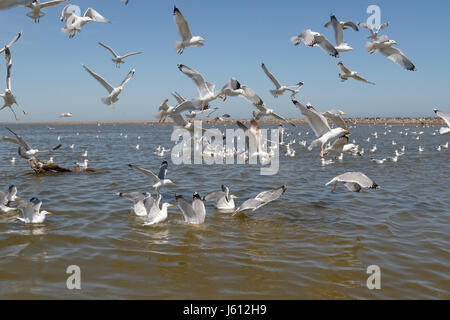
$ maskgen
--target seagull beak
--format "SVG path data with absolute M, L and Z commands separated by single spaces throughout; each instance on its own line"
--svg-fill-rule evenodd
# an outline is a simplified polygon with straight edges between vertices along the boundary
M 172 204 L 168 204 L 168 207 L 174 207 L 174 205 Z
M 234 195 L 230 196 L 234 199 L 237 199 L 240 198 Z
M 54 213 L 49 211 L 48 211 L 47 210 L 46 215 L 50 215 Z
M 17 199 L 18 199 L 22 198 L 19 196 L 14 197 Z
M 267 201 L 260 199 L 261 202 L 264 203 Z
M 344 133 L 346 134 L 350 134 L 350 132 L 346 129 L 344 129 Z

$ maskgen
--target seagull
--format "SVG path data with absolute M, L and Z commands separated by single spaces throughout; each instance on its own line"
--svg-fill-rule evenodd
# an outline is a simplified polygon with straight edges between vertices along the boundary
M 176 195 L 175 193 L 175 198 L 178 205 L 184 217 L 185 221 L 190 224 L 200 224 L 204 223 L 206 215 L 206 211 L 203 200 L 196 191 L 193 195 L 193 199 L 192 204 L 188 203 L 183 197 L 182 195 Z
M 142 54 L 142 52 L 133 52 L 120 56 L 114 52 L 114 50 L 110 47 L 100 42 L 97 43 L 106 49 L 111 52 L 114 57 L 115 58 L 111 60 L 116 64 L 116 67 L 120 67 L 121 66 L 119 65 L 124 63 L 123 59 L 135 55 Z
M 345 21 L 339 21 L 339 23 L 343 30 L 345 30 L 349 27 L 350 27 L 356 31 L 359 31 L 358 27 L 351 21 L 343 22 Z M 323 26 L 326 28 L 330 27 L 332 25 L 332 21 L 330 20 Z
M 245 96 L 245 91 L 241 88 L 241 84 L 239 82 L 236 78 L 232 77 L 227 82 L 221 90 L 220 95 L 223 99 L 224 102 L 228 96 L 238 96 L 240 95 Z
M 265 205 L 278 199 L 287 191 L 287 187 L 284 185 L 279 188 L 267 190 L 260 193 L 255 197 L 247 200 L 242 203 L 235 211 L 232 215 L 235 215 L 241 212 L 249 210 L 255 211 Z
M 10 203 L 20 198 L 17 194 L 17 188 L 15 185 L 11 185 L 8 189 L 7 193 L 0 192 L 0 212 L 5 212 L 5 213 L 16 210 L 16 208 L 13 208 L 9 207 Z
M 16 160 L 16 159 L 17 158 L 13 157 L 8 160 L 11 164 L 15 164 Z
M 73 114 L 69 112 L 67 113 L 63 113 L 59 114 L 59 116 L 57 117 L 62 118 L 73 117 Z
M 341 182 L 351 191 L 355 192 L 359 192 L 363 188 L 377 189 L 379 186 L 364 174 L 360 172 L 348 172 L 338 176 L 334 178 L 325 185 L 327 186 L 331 184 L 333 185 L 332 192 L 336 191 L 337 184 Z
M 194 47 L 203 46 L 203 42 L 207 40 L 199 36 L 192 36 L 189 26 L 187 22 L 183 16 L 178 8 L 175 5 L 173 13 L 177 29 L 182 41 L 176 41 L 174 45 L 175 49 L 178 54 L 183 54 L 184 48 L 190 46 Z
M 221 186 L 222 191 L 213 192 L 206 195 L 203 199 L 205 201 L 215 201 L 214 205 L 218 210 L 223 211 L 234 210 L 235 206 L 234 199 L 238 199 L 238 197 L 234 195 L 230 195 L 230 190 L 228 186 L 224 185 Z
M 51 149 L 44 150 L 40 150 L 31 148 L 27 142 L 19 135 L 7 127 L 5 128 L 10 131 L 16 138 L 17 139 L 13 139 L 6 136 L 5 136 L 0 140 L 10 142 L 18 145 L 21 147 L 25 148 L 26 152 L 22 154 L 27 158 L 31 157 L 39 153 L 45 153 L 52 152 L 59 149 L 62 145 L 60 144 L 55 147 Z
M 346 135 L 342 136 L 336 140 L 334 142 L 330 147 L 325 148 L 324 152 L 324 156 L 328 155 L 330 152 L 334 152 L 339 154 L 348 153 L 361 155 L 358 150 L 359 146 L 352 143 L 349 143 L 349 137 Z
M 163 203 L 160 208 L 160 202 L 162 198 L 162 194 L 158 194 L 156 200 L 154 200 L 152 205 L 147 215 L 147 220 L 144 224 L 144 226 L 146 226 L 156 224 L 162 222 L 167 219 L 168 213 L 167 214 L 168 207 L 172 207 L 175 205 L 168 203 Z
M 244 90 L 245 94 L 244 98 L 254 105 L 253 106 L 257 108 L 259 112 L 255 113 L 255 111 L 253 114 L 255 119 L 258 120 L 262 117 L 267 116 L 271 116 L 277 119 L 281 120 L 290 124 L 294 127 L 296 125 L 289 121 L 285 118 L 275 113 L 272 109 L 268 109 L 265 105 L 262 99 L 250 88 L 243 84 L 242 89 Z
M 283 86 L 280 85 L 280 84 L 274 76 L 269 72 L 264 63 L 262 63 L 261 66 L 264 72 L 271 81 L 272 81 L 276 88 L 276 90 L 270 90 L 270 93 L 276 98 L 280 95 L 281 95 L 286 91 L 290 91 L 291 93 L 291 98 L 295 97 L 295 96 L 299 91 L 298 89 L 302 87 L 305 84 L 302 82 L 300 82 L 295 85 Z M 291 88 L 297 88 L 296 90 Z
M 115 88 L 113 87 L 99 75 L 93 72 L 85 66 L 83 65 L 84 69 L 101 84 L 108 91 L 109 95 L 105 97 L 101 98 L 101 101 L 112 108 L 114 108 L 114 103 L 118 101 L 119 100 L 118 98 L 119 94 L 123 91 L 124 87 L 125 84 L 133 77 L 135 73 L 135 69 L 132 69 L 118 87 Z
M 88 164 L 89 160 L 88 159 L 84 159 L 84 161 L 80 163 L 79 162 L 75 162 L 75 166 L 78 168 L 82 169 L 86 169 L 88 168 Z
M 347 129 L 339 127 L 331 129 L 326 118 L 320 113 L 316 111 L 312 105 L 308 104 L 304 106 L 296 100 L 291 100 L 294 104 L 306 118 L 307 121 L 310 126 L 318 139 L 314 140 L 307 149 L 310 151 L 316 146 L 321 145 L 321 150 L 320 157 L 323 158 L 324 156 L 324 146 L 328 141 L 344 134 L 349 134 L 349 131 Z
M 450 114 L 446 114 L 442 112 L 437 109 L 433 109 L 433 110 L 436 114 L 438 116 L 444 120 L 447 125 L 447 127 L 441 127 L 439 131 L 439 132 L 441 135 L 445 135 L 450 134 Z
M 355 50 L 345 42 L 344 39 L 343 29 L 341 25 L 337 19 L 334 15 L 330 15 L 330 21 L 334 31 L 335 37 L 335 44 L 336 42 L 335 48 L 337 52 L 345 52 L 353 50 Z
M 32 197 L 28 202 L 21 200 L 14 204 L 22 213 L 22 217 L 18 217 L 17 219 L 27 224 L 37 224 L 45 222 L 46 215 L 53 214 L 48 211 L 39 211 L 42 204 L 42 201 L 35 197 Z
M 168 166 L 168 162 L 167 161 L 163 161 L 159 169 L 158 175 L 156 175 L 152 172 L 149 170 L 142 168 L 136 166 L 131 164 L 128 164 L 129 167 L 146 175 L 156 182 L 155 183 L 152 187 L 156 189 L 157 190 L 161 187 L 171 184 L 175 184 L 169 179 L 165 178 L 167 171 Z
M 415 71 L 417 70 L 414 64 L 397 48 L 391 47 L 398 44 L 396 41 L 387 39 L 387 36 L 382 36 L 375 41 L 366 43 L 366 50 L 371 54 L 378 51 L 382 54 L 389 59 L 402 67 L 407 70 L 411 71 Z
M 133 210 L 136 216 L 144 217 L 149 215 L 148 214 L 153 204 L 154 200 L 149 192 L 142 193 L 136 192 L 129 192 L 125 193 L 117 193 L 118 196 L 123 197 L 133 202 Z
M 296 36 L 292 37 L 291 40 L 292 43 L 297 46 L 302 42 L 306 45 L 311 47 L 318 46 L 324 51 L 330 55 L 335 57 L 339 57 L 339 53 L 329 40 L 327 39 L 321 34 L 317 32 L 314 32 L 309 29 Z
M 353 71 L 351 71 L 344 66 L 342 62 L 339 62 L 338 65 L 340 69 L 343 73 L 339 73 L 339 77 L 340 77 L 342 82 L 343 82 L 349 79 L 347 78 L 352 78 L 356 80 L 370 84 L 375 85 L 375 83 L 371 82 L 360 76 L 359 76 L 357 72 Z
M 378 33 L 383 29 L 389 26 L 389 22 L 383 23 L 385 24 L 380 25 L 376 31 L 373 30 L 372 26 L 366 23 L 359 22 L 358 24 L 360 27 L 365 28 L 369 30 L 371 34 L 368 38 L 368 39 L 377 40 L 378 38 Z
M 183 103 L 188 103 L 193 104 L 195 108 L 203 110 L 208 104 L 210 102 L 218 98 L 221 94 L 221 92 L 214 92 L 215 86 L 214 84 L 205 81 L 202 75 L 196 71 L 182 64 L 178 64 L 178 69 L 192 80 L 197 88 L 199 94 L 199 98 L 195 98 L 190 101 L 186 101 Z
M 63 8 L 60 18 L 60 20 L 66 22 L 66 27 L 62 28 L 61 31 L 69 35 L 69 38 L 73 38 L 76 34 L 80 32 L 82 27 L 89 22 L 97 22 L 110 23 L 110 21 L 104 17 L 92 8 L 88 8 L 82 16 L 78 16 L 75 12 L 79 8 L 70 4 Z
M 5 57 L 7 68 L 6 88 L 3 94 L 0 93 L 0 97 L 2 97 L 4 101 L 4 105 L 0 109 L 0 111 L 7 107 L 12 111 L 16 120 L 19 120 L 12 106 L 15 104 L 20 108 L 21 108 L 24 115 L 28 114 L 27 113 L 18 103 L 16 99 L 11 90 L 11 76 L 12 62 L 10 50 L 6 45 L 4 49 L 5 51 Z
M 34 0 L 29 4 L 23 6 L 32 10 L 26 14 L 26 15 L 32 19 L 34 19 L 35 23 L 39 23 L 41 17 L 45 16 L 45 13 L 40 10 L 51 6 L 55 6 L 68 1 L 69 0 L 55 0 L 41 3 L 39 0 Z
M 381 159 L 377 159 L 371 158 L 371 161 L 377 164 L 384 164 L 385 160 L 386 161 L 388 160 L 385 158 Z
M 419 147 L 418 151 L 421 152 L 425 151 L 424 150 L 424 148 L 420 146 Z

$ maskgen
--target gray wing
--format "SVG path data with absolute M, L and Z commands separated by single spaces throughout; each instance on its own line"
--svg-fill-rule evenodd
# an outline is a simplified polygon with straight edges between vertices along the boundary
M 145 195 L 139 192 L 126 192 L 124 193 L 118 193 L 117 195 L 121 197 L 123 197 L 133 202 L 133 203 L 137 203 L 140 201 L 144 201 L 145 197 Z
M 351 21 L 346 21 L 348 22 L 344 22 L 344 26 L 349 27 L 350 27 L 356 31 L 359 31 L 358 26 L 357 28 L 356 24 Z
M 21 37 L 22 33 L 23 32 L 19 32 L 6 46 L 0 49 L 0 54 L 2 54 L 5 50 L 5 49 L 10 47 Z
M 214 192 L 207 194 L 204 198 L 205 201 L 217 201 L 226 196 L 225 192 L 221 191 L 217 191 L 219 192 Z
M 389 26 L 389 22 L 386 22 L 381 25 L 380 26 L 378 29 L 378 31 L 380 31 L 385 28 Z
M 135 69 L 132 69 L 127 75 L 120 85 L 120 86 L 124 86 L 134 75 L 135 73 Z
M 97 43 L 106 49 L 110 52 L 112 53 L 112 54 L 115 58 L 119 57 L 115 51 L 110 47 L 100 42 Z
M 277 200 L 280 196 L 284 194 L 286 190 L 286 188 L 287 187 L 283 186 L 282 187 L 265 191 L 262 192 L 258 194 L 255 198 L 256 199 L 263 200 L 264 202 L 264 204 Z
M 6 88 L 10 90 L 12 90 L 11 87 L 11 78 L 12 60 L 10 50 L 8 47 L 5 47 L 5 57 L 7 69 L 6 84 Z
M 258 108 L 265 105 L 262 99 L 257 95 L 255 91 L 245 85 L 244 84 L 241 88 L 243 89 L 246 95 L 244 98 L 254 105 L 254 106 Z
M 6 205 L 8 201 L 7 198 L 6 194 L 5 193 L 0 191 L 0 204 L 2 205 Z
M 68 1 L 69 0 L 55 0 L 46 2 L 40 4 L 41 9 L 44 8 L 57 5 Z
M 339 114 L 333 113 L 331 110 L 326 112 L 322 114 L 336 124 L 335 125 L 344 129 L 347 129 L 347 126 L 345 122 L 341 117 Z
M 316 42 L 315 36 L 313 32 L 309 29 L 307 30 L 306 30 L 299 35 L 291 38 L 291 42 L 295 44 L 295 45 L 299 45 L 302 41 L 303 42 L 308 46 L 313 46 Z
M 337 58 L 339 55 L 338 51 L 335 48 L 329 41 L 329 40 L 324 37 L 323 35 L 318 35 L 320 36 L 316 36 L 316 42 L 319 47 L 324 51 L 330 55 Z
M 416 67 L 414 65 L 403 53 L 403 52 L 396 48 L 392 47 L 387 47 L 379 50 L 382 54 L 392 61 L 396 63 L 402 67 L 407 70 L 414 71 L 416 71 Z
M 331 130 L 325 117 L 321 114 L 316 111 L 312 106 L 308 106 L 306 107 L 301 104 L 297 101 L 293 99 L 293 102 L 303 115 L 305 116 L 308 123 L 314 132 L 317 137 L 320 137 Z
M 31 148 L 21 136 L 17 134 L 9 128 L 7 126 L 6 129 L 10 131 L 17 139 L 18 144 L 26 149 L 27 151 L 31 149 Z M 12 142 L 11 140 L 7 140 L 7 141 Z
M 345 135 L 335 140 L 331 146 L 331 149 L 337 150 L 341 150 L 349 141 L 349 137 Z
M 223 92 L 225 89 L 236 90 L 241 88 L 241 86 L 238 80 L 232 77 L 232 78 L 229 79 L 222 89 Z
M 364 174 L 360 172 L 348 172 L 334 178 L 332 181 L 335 182 L 351 183 L 355 183 L 359 185 L 363 188 L 371 188 L 373 189 L 378 187 L 378 185 L 368 177 Z M 330 181 L 327 185 L 333 182 Z
M 182 212 L 184 216 L 186 221 L 188 221 L 192 219 L 195 219 L 197 215 L 196 214 L 191 204 L 186 201 L 182 196 L 176 196 L 178 195 L 175 196 L 178 206 Z
M 450 127 L 450 114 L 446 114 L 442 112 L 437 109 L 432 110 L 436 113 L 436 115 L 440 117 L 444 120 L 448 127 Z
M 372 33 L 370 34 L 374 34 L 374 32 L 371 25 L 370 25 L 366 23 L 359 22 L 358 25 L 363 28 L 367 29 Z
M 93 20 L 97 22 L 102 22 L 107 23 L 110 21 L 104 17 L 95 10 L 92 8 L 88 8 L 85 12 L 83 16 L 85 17 L 89 17 L 93 19 Z
M 192 38 L 192 35 L 187 22 L 184 17 L 176 6 L 174 6 L 174 10 L 173 12 L 174 18 L 178 32 L 182 40 L 188 40 Z
M 136 166 L 131 164 L 128 164 L 129 167 L 133 169 L 146 175 L 156 182 L 160 181 L 160 180 L 154 173 L 149 170 L 142 168 Z
M 178 66 L 179 70 L 187 76 L 193 81 L 196 86 L 199 93 L 200 97 L 203 97 L 209 94 L 211 90 L 210 89 L 210 84 L 206 83 L 206 82 L 201 74 L 194 70 L 184 65 L 180 64 Z
M 110 94 L 114 89 L 115 88 L 111 85 L 105 80 L 100 76 L 92 71 L 90 69 L 83 65 L 84 69 L 102 85 Z
M 344 42 L 343 28 L 337 19 L 333 14 L 330 18 L 330 21 L 334 31 L 335 36 L 335 40 L 336 46 L 338 46 Z
M 180 104 L 185 101 L 186 101 L 186 99 L 176 92 L 173 92 L 172 95 L 177 101 L 179 105 Z
M 147 198 L 146 198 L 143 203 L 147 213 L 150 214 L 152 209 L 152 208 L 156 202 L 154 201 L 156 200 L 151 197 Z M 160 194 L 159 196 L 161 196 Z
M 278 90 L 281 86 L 280 84 L 274 76 L 269 72 L 264 63 L 263 62 L 261 66 L 264 72 L 267 76 L 273 83 Z
M 192 203 L 192 207 L 195 213 L 196 217 L 203 217 L 206 215 L 206 211 L 205 206 L 202 200 L 198 199 L 194 199 Z
M 237 213 L 248 210 L 255 210 L 264 203 L 263 200 L 254 198 L 244 201 L 235 211 L 235 213 Z

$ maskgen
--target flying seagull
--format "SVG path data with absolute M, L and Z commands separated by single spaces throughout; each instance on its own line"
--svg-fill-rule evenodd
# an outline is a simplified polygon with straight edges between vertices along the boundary
M 292 100 L 293 104 L 299 109 L 301 113 L 305 116 L 308 123 L 316 135 L 317 139 L 312 142 L 308 148 L 310 151 L 316 146 L 321 145 L 321 150 L 320 157 L 323 158 L 324 156 L 324 146 L 326 142 L 339 136 L 343 134 L 349 134 L 349 130 L 339 127 L 331 129 L 326 118 L 320 113 L 315 110 L 314 107 L 308 104 L 304 106 L 296 100 Z
M 23 6 L 32 10 L 26 14 L 26 15 L 32 19 L 34 19 L 35 23 L 39 23 L 41 17 L 45 16 L 45 13 L 40 10 L 51 6 L 55 6 L 68 1 L 69 0 L 56 0 L 44 2 L 40 2 L 39 0 L 34 0 L 29 4 Z
M 98 42 L 98 44 L 108 50 L 114 57 L 115 58 L 111 60 L 116 64 L 116 67 L 120 67 L 120 64 L 123 64 L 124 62 L 123 60 L 128 57 L 135 55 L 142 54 L 142 52 L 134 52 L 128 53 L 122 56 L 120 56 L 110 47 L 100 42 Z
M 247 200 L 242 203 L 236 210 L 233 214 L 234 215 L 241 212 L 245 211 L 250 210 L 254 211 L 271 202 L 275 201 L 283 195 L 288 188 L 284 185 L 279 188 L 267 190 L 260 193 L 255 197 Z
M 375 41 L 366 43 L 366 50 L 371 54 L 378 51 L 382 54 L 389 59 L 402 67 L 407 70 L 411 71 L 415 71 L 417 70 L 414 64 L 406 57 L 402 51 L 397 48 L 394 48 L 393 45 L 399 44 L 393 40 L 389 40 L 387 36 L 382 36 Z
M 58 117 L 60 118 L 64 118 L 73 117 L 73 114 L 69 112 L 65 113 L 61 113 L 61 115 L 60 113 Z
M 339 53 L 329 40 L 327 39 L 321 34 L 317 32 L 314 32 L 309 29 L 301 33 L 300 35 L 292 37 L 291 40 L 292 43 L 297 46 L 302 42 L 306 45 L 311 47 L 318 46 L 324 51 L 330 55 L 334 57 L 339 57 Z
M 184 199 L 182 195 L 174 195 L 179 208 L 181 210 L 186 222 L 190 224 L 200 224 L 204 223 L 206 215 L 206 211 L 203 200 L 196 191 L 193 195 L 193 199 L 192 204 L 189 203 Z
M 380 187 L 373 181 L 364 174 L 360 172 L 348 172 L 338 176 L 334 178 L 325 185 L 333 185 L 332 191 L 335 191 L 338 183 L 343 183 L 351 191 L 355 192 L 359 192 L 363 188 L 376 189 Z
M 347 44 L 344 40 L 344 35 L 342 26 L 334 15 L 330 15 L 330 21 L 334 31 L 335 37 L 335 44 L 336 42 L 335 49 L 339 52 L 345 52 L 349 51 L 354 50 L 352 47 Z
M 340 69 L 343 73 L 339 73 L 339 78 L 340 76 L 342 83 L 350 78 L 352 78 L 356 80 L 370 84 L 375 85 L 375 83 L 371 82 L 360 76 L 358 74 L 356 71 L 351 71 L 347 68 L 344 66 L 342 62 L 339 62 L 338 65 Z
M 371 34 L 368 38 L 368 39 L 377 40 L 378 38 L 378 33 L 383 29 L 389 26 L 389 22 L 384 23 L 382 24 L 374 31 L 372 26 L 366 23 L 359 22 L 358 25 L 363 28 L 365 28 L 369 30 Z
M 89 22 L 97 22 L 110 23 L 110 21 L 104 17 L 102 15 L 92 8 L 88 8 L 82 16 L 79 16 L 74 12 L 80 8 L 77 7 L 70 4 L 63 8 L 60 18 L 60 20 L 66 22 L 66 27 L 62 28 L 61 31 L 69 35 L 69 38 L 73 38 L 76 34 L 80 32 L 82 27 Z
M 244 91 L 245 93 L 244 98 L 254 105 L 254 107 L 258 109 L 257 113 L 253 113 L 255 120 L 259 120 L 261 117 L 270 116 L 288 123 L 292 125 L 292 126 L 296 126 L 285 118 L 279 115 L 272 110 L 274 109 L 268 109 L 265 105 L 263 100 L 257 95 L 255 91 L 245 85 L 240 86 Z
M 226 100 L 227 96 L 238 96 L 240 95 L 245 96 L 245 91 L 241 88 L 241 84 L 240 83 L 236 78 L 232 77 L 227 82 L 223 87 L 220 92 L 220 96 L 222 97 L 224 102 Z
M 299 91 L 298 89 L 300 88 L 305 84 L 302 82 L 300 82 L 294 85 L 282 86 L 277 80 L 268 70 L 264 63 L 263 62 L 261 66 L 264 72 L 271 81 L 272 81 L 276 88 L 275 90 L 270 90 L 270 93 L 276 98 L 280 95 L 281 95 L 286 91 L 290 91 L 291 93 L 291 98 L 295 97 L 295 96 Z M 294 88 L 298 88 L 296 89 L 292 89 Z
M 156 175 L 152 172 L 149 170 L 135 166 L 136 165 L 129 164 L 127 165 L 131 168 L 146 175 L 152 179 L 155 183 L 152 187 L 156 189 L 157 190 L 161 187 L 171 184 L 175 184 L 169 179 L 165 178 L 167 171 L 168 166 L 168 162 L 167 161 L 163 161 L 159 169 L 158 175 Z
M 52 213 L 44 210 L 40 212 L 42 201 L 35 197 L 32 197 L 29 201 L 25 201 L 21 200 L 13 203 L 14 207 L 20 210 L 22 214 L 22 217 L 18 217 L 17 219 L 27 224 L 37 224 L 45 222 L 46 215 L 48 215 Z
M 238 197 L 234 195 L 230 195 L 230 190 L 228 186 L 224 185 L 221 186 L 222 191 L 213 192 L 208 194 L 204 197 L 204 201 L 215 201 L 214 206 L 220 211 L 225 211 L 234 210 L 235 206 L 234 199 L 237 199 Z
M 450 134 L 450 114 L 446 114 L 442 112 L 437 109 L 433 109 L 433 110 L 436 114 L 438 116 L 444 120 L 447 125 L 447 127 L 441 127 L 439 131 L 441 135 L 445 135 Z
M 178 54 L 183 54 L 184 48 L 190 46 L 194 47 L 203 46 L 203 42 L 207 40 L 199 36 L 192 36 L 189 26 L 187 22 L 184 17 L 176 6 L 174 6 L 173 14 L 177 29 L 182 41 L 176 41 L 174 45 L 175 49 Z
M 31 157 L 39 153 L 45 153 L 52 152 L 59 149 L 62 145 L 60 144 L 57 146 L 51 149 L 44 150 L 40 150 L 31 148 L 27 142 L 19 135 L 17 134 L 9 128 L 5 128 L 10 131 L 16 138 L 17 139 L 10 138 L 5 136 L 0 140 L 10 142 L 18 145 L 21 147 L 25 148 L 26 152 L 23 154 L 26 158 Z
M 132 69 L 118 87 L 115 88 L 112 86 L 105 80 L 102 77 L 95 73 L 90 70 L 90 69 L 83 65 L 84 69 L 93 77 L 108 91 L 109 95 L 101 98 L 101 101 L 112 108 L 114 108 L 114 103 L 118 101 L 119 100 L 118 98 L 119 94 L 123 91 L 124 87 L 125 84 L 133 77 L 135 73 L 135 69 Z

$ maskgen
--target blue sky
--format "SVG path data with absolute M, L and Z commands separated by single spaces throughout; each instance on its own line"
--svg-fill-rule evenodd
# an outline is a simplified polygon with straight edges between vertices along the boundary
M 0 11 L 1 43 L 7 43 L 18 31 L 23 30 L 23 36 L 12 48 L 13 61 L 12 86 L 18 101 L 29 111 L 29 115 L 20 117 L 22 121 L 55 121 L 59 113 L 72 112 L 75 116 L 72 120 L 152 120 L 162 99 L 169 98 L 171 106 L 175 103 L 169 93 L 175 90 L 189 98 L 196 96 L 197 92 L 192 82 L 177 69 L 177 64 L 182 63 L 202 73 L 206 80 L 215 83 L 219 89 L 232 76 L 255 90 L 270 107 L 287 117 L 301 117 L 287 94 L 276 99 L 269 94 L 272 84 L 259 67 L 262 61 L 282 83 L 291 84 L 302 80 L 305 84 L 296 98 L 303 103 L 310 102 L 321 112 L 335 107 L 346 111 L 348 116 L 434 116 L 432 109 L 437 107 L 450 112 L 450 93 L 448 69 L 450 1 L 283 1 L 229 0 L 225 1 L 195 0 L 164 1 L 130 0 L 128 7 L 118 0 L 78 0 L 69 2 L 78 5 L 83 12 L 89 7 L 93 7 L 113 23 L 88 23 L 74 39 L 70 39 L 60 31 L 64 24 L 58 20 L 63 6 L 47 8 L 45 16 L 38 25 L 25 15 L 26 9 L 21 7 Z M 389 21 L 391 26 L 383 32 L 399 43 L 398 47 L 412 60 L 419 71 L 414 72 L 406 71 L 378 53 L 371 55 L 363 49 L 369 32 L 364 29 L 359 32 L 345 31 L 345 40 L 355 48 L 354 52 L 342 53 L 338 59 L 329 56 L 319 49 L 293 45 L 289 38 L 309 28 L 321 33 L 334 42 L 333 30 L 322 27 L 333 12 L 339 20 L 367 21 L 366 7 L 373 4 L 380 6 L 382 22 Z M 174 51 L 173 42 L 179 39 L 172 13 L 175 3 L 188 21 L 193 34 L 203 36 L 206 40 L 205 46 L 198 48 L 187 48 L 181 56 Z M 131 68 L 136 68 L 135 77 L 128 83 L 114 110 L 104 105 L 99 99 L 106 94 L 106 90 L 83 70 L 82 63 L 103 76 L 113 85 L 119 84 Z M 254 108 L 242 98 L 231 98 L 224 103 L 218 100 L 214 105 L 236 118 L 249 117 Z M 129 58 L 120 69 L 116 69 L 108 52 L 97 44 L 98 40 L 106 43 L 122 54 L 129 51 L 144 51 L 142 55 Z M 339 82 L 337 65 L 339 61 L 377 84 L 373 86 L 350 80 L 344 83 Z M 0 59 L 0 90 L 4 89 L 5 68 L 3 55 Z M 0 113 L 0 122 L 15 120 L 7 109 Z

